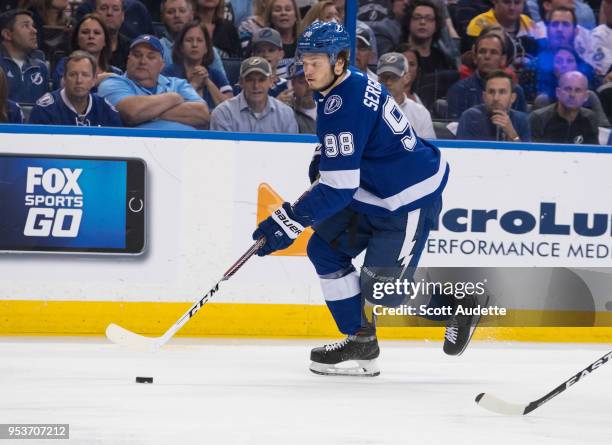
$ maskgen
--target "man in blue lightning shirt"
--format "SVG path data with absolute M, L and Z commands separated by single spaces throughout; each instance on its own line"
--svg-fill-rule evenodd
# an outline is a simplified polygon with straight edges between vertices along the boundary
M 334 22 L 315 22 L 304 31 L 297 44 L 297 55 L 303 67 L 306 80 L 315 94 L 317 105 L 317 133 L 320 143 L 315 154 L 315 164 L 319 177 L 311 189 L 293 206 L 286 202 L 258 226 L 252 238 L 265 237 L 266 242 L 257 253 L 260 257 L 288 247 L 307 226 L 313 226 L 315 232 L 308 244 L 308 255 L 319 276 L 325 301 L 340 331 L 348 336 L 343 341 L 311 350 L 311 369 L 315 373 L 327 375 L 379 375 L 376 360 L 379 354 L 373 317 L 366 314 L 364 301 L 394 307 L 402 303 L 404 295 L 388 295 L 380 300 L 372 299 L 373 282 L 411 279 L 431 228 L 437 220 L 442 205 L 441 196 L 449 175 L 449 166 L 438 148 L 417 136 L 406 117 L 386 89 L 357 70 L 348 68 L 350 38 L 343 26 Z M 465 349 L 473 331 L 473 321 L 451 317 L 448 322 L 444 351 L 457 356 Z M 351 261 L 365 249 L 366 253 L 360 276 Z M 346 361 L 358 361 L 355 368 L 335 366 Z M 476 301 L 465 297 L 461 305 L 475 305 Z M 455 304 L 451 299 L 434 304 Z

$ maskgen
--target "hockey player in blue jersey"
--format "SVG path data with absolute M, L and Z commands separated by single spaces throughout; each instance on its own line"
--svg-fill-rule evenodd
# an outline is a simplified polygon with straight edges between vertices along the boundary
M 380 300 L 372 299 L 372 282 L 380 281 L 411 280 L 430 230 L 441 211 L 441 196 L 449 175 L 449 167 L 441 152 L 433 145 L 417 137 L 406 117 L 386 89 L 357 70 L 348 69 L 350 38 L 341 24 L 316 22 L 307 28 L 298 41 L 297 56 L 303 65 L 306 80 L 315 94 L 317 105 L 317 133 L 320 144 L 315 159 L 318 163 L 318 182 L 293 206 L 286 202 L 259 225 L 253 236 L 254 240 L 265 236 L 266 242 L 257 253 L 261 256 L 288 247 L 307 226 L 313 226 L 315 232 L 308 243 L 308 255 L 319 276 L 325 301 L 340 331 L 348 336 L 343 341 L 311 350 L 311 369 L 318 374 L 379 375 L 376 360 L 379 354 L 373 317 L 364 310 L 364 300 L 389 307 L 401 304 L 405 296 L 391 294 Z M 473 321 L 453 317 L 448 320 L 444 351 L 457 356 L 465 349 L 473 331 Z M 360 277 L 351 260 L 365 250 L 365 256 Z M 335 366 L 346 361 L 358 361 L 354 368 Z M 454 304 L 452 298 L 447 301 L 437 301 L 429 305 Z M 476 305 L 472 298 L 465 298 L 461 305 Z

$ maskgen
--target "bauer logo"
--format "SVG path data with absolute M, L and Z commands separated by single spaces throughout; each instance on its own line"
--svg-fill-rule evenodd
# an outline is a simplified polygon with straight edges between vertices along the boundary
M 27 167 L 25 206 L 29 208 L 23 232 L 25 236 L 34 237 L 77 238 L 82 218 L 83 194 L 78 182 L 83 169 L 57 168 Z

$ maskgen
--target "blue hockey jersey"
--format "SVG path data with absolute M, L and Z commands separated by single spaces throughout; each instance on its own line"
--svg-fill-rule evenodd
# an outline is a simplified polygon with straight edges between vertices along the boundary
M 89 95 L 89 104 L 84 114 L 79 114 L 74 108 L 67 98 L 63 89 L 44 95 L 37 101 L 30 114 L 29 123 L 34 124 L 88 126 L 121 127 L 123 125 L 117 110 L 104 99 L 93 93 Z
M 449 167 L 438 148 L 428 142 L 417 137 L 407 118 L 386 89 L 357 70 L 349 70 L 347 76 L 325 96 L 315 92 L 317 107 L 317 133 L 320 145 L 319 183 L 293 207 L 296 215 L 313 223 L 321 221 L 348 206 L 362 213 L 381 216 L 404 213 L 426 206 L 441 195 L 449 176 Z

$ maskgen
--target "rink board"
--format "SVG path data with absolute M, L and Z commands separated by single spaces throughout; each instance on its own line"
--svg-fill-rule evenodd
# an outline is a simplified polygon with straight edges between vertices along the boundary
M 6 126 L 0 142 L 0 152 L 9 153 L 133 157 L 142 158 L 147 163 L 148 199 L 147 251 L 141 256 L 113 256 L 0 253 L 1 278 L 0 307 L 0 334 L 101 334 L 110 320 L 143 333 L 162 333 L 202 292 L 206 291 L 251 244 L 250 235 L 257 221 L 270 205 L 260 193 L 261 183 L 267 183 L 284 199 L 292 201 L 308 187 L 307 169 L 316 140 L 311 136 L 204 133 L 50 127 Z M 609 199 L 612 186 L 612 148 L 438 141 L 451 166 L 451 175 L 444 197 L 444 208 L 439 228 L 431 234 L 421 265 L 452 267 L 464 266 L 606 268 L 612 255 Z M 323 302 L 319 284 L 301 243 L 288 254 L 252 260 L 215 295 L 214 301 L 183 329 L 182 335 L 265 336 L 333 336 L 337 332 Z M 542 329 L 499 329 L 487 330 L 485 338 L 543 340 L 553 337 Z M 387 338 L 441 338 L 441 329 L 429 327 L 385 328 Z M 569 329 L 564 337 L 567 341 L 610 341 L 607 329 Z M 594 289 L 593 303 L 601 320 L 609 318 L 607 291 Z M 525 298 L 512 308 L 525 317 L 533 317 L 540 302 Z M 478 215 L 496 215 L 479 228 Z M 555 213 L 554 221 L 542 219 L 542 211 Z M 553 339 L 560 341 L 558 329 Z

